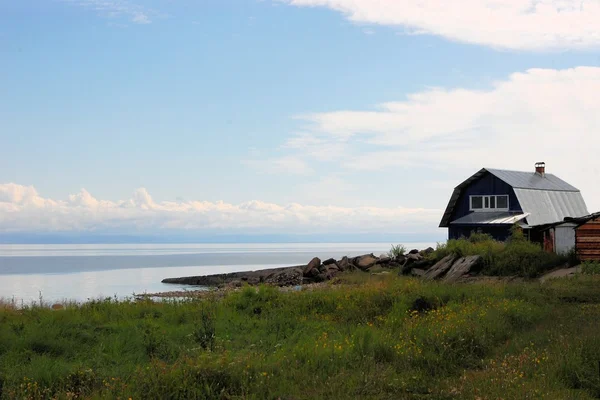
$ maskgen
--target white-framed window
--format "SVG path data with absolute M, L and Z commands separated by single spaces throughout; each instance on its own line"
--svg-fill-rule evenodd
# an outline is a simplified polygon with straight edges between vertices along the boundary
M 471 195 L 470 198 L 470 211 L 509 211 L 509 195 L 491 195 L 487 196 L 479 195 Z

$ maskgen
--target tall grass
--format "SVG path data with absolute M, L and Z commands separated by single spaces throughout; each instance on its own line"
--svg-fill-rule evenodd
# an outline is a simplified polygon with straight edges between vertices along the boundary
M 321 290 L 284 292 L 272 287 L 246 287 L 221 299 L 184 300 L 161 302 L 100 300 L 55 311 L 40 306 L 0 310 L 0 397 L 4 399 L 101 398 L 221 399 L 226 398 L 272 399 L 355 398 L 476 398 L 497 398 L 493 379 L 504 379 L 509 367 L 491 368 L 492 362 L 512 364 L 528 359 L 514 368 L 530 368 L 531 360 L 545 353 L 544 363 L 513 384 L 527 383 L 531 389 L 545 390 L 550 398 L 587 398 L 597 394 L 591 361 L 600 348 L 594 329 L 583 329 L 578 341 L 567 335 L 600 316 L 599 276 L 580 277 L 578 281 L 552 281 L 547 284 L 449 285 L 398 277 L 393 274 L 372 276 L 361 273 L 348 278 L 351 284 L 330 285 Z M 509 386 L 515 395 L 501 397 L 520 399 L 516 386 Z M 561 323 L 553 332 L 545 330 L 559 319 Z M 537 340 L 535 353 L 524 349 Z M 451 395 L 452 390 L 460 391 L 461 395 Z
M 479 255 L 483 257 L 484 264 L 483 273 L 487 275 L 496 275 L 503 276 L 516 275 L 531 278 L 536 277 L 552 269 L 569 263 L 572 256 L 568 255 L 558 255 L 544 251 L 540 245 L 526 240 L 521 230 L 515 227 L 512 231 L 511 235 L 507 242 L 496 241 L 490 235 L 479 233 L 473 233 L 469 238 L 453 239 L 444 244 L 439 244 L 432 256 L 437 261 L 450 254 L 460 257 L 475 255 Z
M 387 255 L 391 258 L 397 258 L 405 255 L 405 254 L 407 250 L 405 246 L 401 244 L 397 244 L 399 245 L 392 245 L 390 250 Z

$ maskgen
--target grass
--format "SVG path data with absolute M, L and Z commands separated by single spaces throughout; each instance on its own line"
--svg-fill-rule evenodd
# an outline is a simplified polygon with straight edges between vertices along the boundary
M 497 399 L 545 398 L 550 399 L 588 399 L 600 397 L 598 322 L 600 318 L 600 276 L 588 275 L 540 283 L 450 285 L 399 277 L 394 274 L 368 275 L 363 273 L 341 277 L 345 283 L 314 290 L 282 292 L 272 287 L 244 288 L 221 299 L 186 300 L 164 302 L 103 300 L 54 311 L 44 307 L 0 307 L 0 397 L 4 399 L 113 399 L 308 399 L 319 398 L 342 399 Z

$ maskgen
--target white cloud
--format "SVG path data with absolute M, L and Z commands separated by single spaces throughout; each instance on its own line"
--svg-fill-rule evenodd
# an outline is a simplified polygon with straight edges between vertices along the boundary
M 126 232 L 168 229 L 208 232 L 212 230 L 297 233 L 342 232 L 350 231 L 354 233 L 383 232 L 402 233 L 437 233 L 435 227 L 441 215 L 441 210 L 413 208 L 342 207 L 330 206 L 308 206 L 295 203 L 281 205 L 259 201 L 251 201 L 236 205 L 223 202 L 189 201 L 185 202 L 155 202 L 145 189 L 137 189 L 130 199 L 115 202 L 96 199 L 83 188 L 78 194 L 70 195 L 67 200 L 55 200 L 41 197 L 34 187 L 9 183 L 0 185 L 0 233 L 26 231 L 24 232 L 117 230 Z
M 566 70 L 531 69 L 523 73 L 514 73 L 506 80 L 497 82 L 488 90 L 443 89 L 436 88 L 413 94 L 401 101 L 382 104 L 375 111 L 355 111 L 349 110 L 303 115 L 307 123 L 305 134 L 291 138 L 286 145 L 296 148 L 298 157 L 311 157 L 316 146 L 346 146 L 346 157 L 340 163 L 349 170 L 381 171 L 401 167 L 409 167 L 416 171 L 424 167 L 455 172 L 456 180 L 466 178 L 465 171 L 475 171 L 483 166 L 523 170 L 531 170 L 535 161 L 547 161 L 549 172 L 554 173 L 581 189 L 591 210 L 600 210 L 600 187 L 597 183 L 600 169 L 597 159 L 600 146 L 600 67 L 580 67 Z M 445 203 L 448 193 L 440 193 L 441 203 Z
M 149 16 L 145 14 L 142 12 L 135 12 L 133 15 L 132 22 L 139 24 L 148 24 L 152 22 Z
M 137 4 L 135 4 L 125 0 L 60 0 L 64 2 L 83 7 L 95 11 L 98 15 L 110 18 L 125 18 L 136 24 L 149 24 L 152 22 L 151 15 L 156 13 Z
M 406 34 L 431 34 L 462 42 L 481 44 L 501 48 L 524 50 L 563 49 L 587 49 L 600 47 L 600 0 L 465 0 L 457 1 L 435 0 L 276 0 L 296 6 L 326 7 L 340 12 L 353 22 L 403 27 Z

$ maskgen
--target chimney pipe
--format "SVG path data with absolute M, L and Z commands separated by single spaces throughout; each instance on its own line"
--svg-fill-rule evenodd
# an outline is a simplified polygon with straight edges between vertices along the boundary
M 536 173 L 541 175 L 543 177 L 545 174 L 545 162 L 539 162 L 535 164 L 535 169 Z

